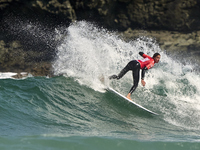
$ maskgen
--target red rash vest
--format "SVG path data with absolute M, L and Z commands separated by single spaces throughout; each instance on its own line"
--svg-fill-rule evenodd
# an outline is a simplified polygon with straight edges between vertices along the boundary
M 155 63 L 153 58 L 145 54 L 144 54 L 141 56 L 145 59 L 139 60 L 138 61 L 140 64 L 140 69 L 142 69 L 146 67 L 148 69 L 152 68 L 154 66 L 154 62 Z

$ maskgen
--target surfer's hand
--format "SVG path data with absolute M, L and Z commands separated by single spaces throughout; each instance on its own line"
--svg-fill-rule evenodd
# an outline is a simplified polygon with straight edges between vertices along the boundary
M 141 82 L 144 87 L 146 83 L 142 78 Z

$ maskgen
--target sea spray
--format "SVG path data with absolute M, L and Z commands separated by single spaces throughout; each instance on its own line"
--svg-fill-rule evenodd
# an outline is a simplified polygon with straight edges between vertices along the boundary
M 65 39 L 61 45 L 57 49 L 57 59 L 53 65 L 55 74 L 63 74 L 69 76 L 74 77 L 79 80 L 79 82 L 84 84 L 94 89 L 99 91 L 105 87 L 99 79 L 104 78 L 104 83 L 108 86 L 107 78 L 114 73 L 118 73 L 126 64 L 130 60 L 139 58 L 138 53 L 138 49 L 142 50 L 147 53 L 151 55 L 153 54 L 153 49 L 160 51 L 159 47 L 155 43 L 149 42 L 145 42 L 139 39 L 135 41 L 127 42 L 124 41 L 115 33 L 110 32 L 102 28 L 99 28 L 90 23 L 83 21 L 72 24 L 67 30 L 67 34 Z M 152 43 L 156 46 L 150 49 L 149 47 Z
M 50 27 L 43 24 L 42 24 L 36 20 L 33 21 L 24 19 L 16 16 L 10 15 L 9 16 L 9 17 L 3 19 L 2 21 L 4 24 L 5 28 L 2 29 L 3 32 L 5 32 L 5 37 L 7 37 L 6 40 L 11 41 L 19 41 L 20 45 L 22 45 L 23 51 L 19 54 L 23 56 L 25 62 L 34 64 L 36 62 L 49 61 L 47 62 L 52 61 L 55 55 L 55 50 L 57 46 L 61 43 L 62 39 L 60 32 L 65 30 L 60 29 L 64 27 L 61 27 L 57 26 L 57 28 Z

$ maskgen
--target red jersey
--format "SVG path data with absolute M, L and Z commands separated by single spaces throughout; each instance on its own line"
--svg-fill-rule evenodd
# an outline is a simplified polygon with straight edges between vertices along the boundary
M 138 61 L 140 64 L 140 69 L 144 69 L 143 68 L 147 67 L 147 69 L 149 69 L 153 67 L 155 62 L 154 63 L 154 59 L 151 57 L 145 54 L 144 54 L 141 56 L 145 59 L 139 60 Z

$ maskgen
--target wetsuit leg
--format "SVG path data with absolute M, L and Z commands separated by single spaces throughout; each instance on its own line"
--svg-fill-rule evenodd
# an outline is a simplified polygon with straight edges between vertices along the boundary
M 129 92 L 130 93 L 132 94 L 136 89 L 138 86 L 139 78 L 140 66 L 140 65 L 139 62 L 135 68 L 132 73 L 133 73 L 133 85 Z
M 123 77 L 130 69 L 129 64 L 127 64 L 126 67 L 121 70 L 117 77 L 117 79 L 119 79 Z
M 137 67 L 139 63 L 138 61 L 134 60 L 132 61 L 131 61 L 124 67 L 126 68 L 123 68 L 119 74 L 118 73 L 117 79 L 119 79 L 123 77 L 127 72 L 131 70 L 134 71 Z

